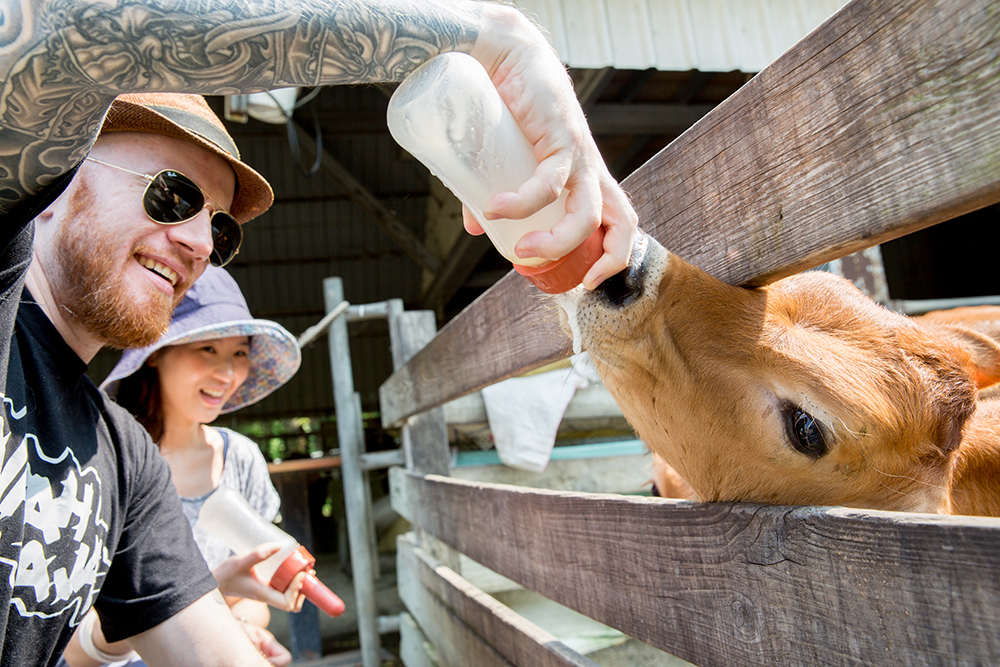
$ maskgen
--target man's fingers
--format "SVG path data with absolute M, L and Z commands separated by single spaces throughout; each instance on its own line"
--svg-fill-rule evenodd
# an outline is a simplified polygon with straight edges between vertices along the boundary
M 462 206 L 463 222 L 466 231 L 470 234 L 476 236 L 484 234 L 485 232 L 479 222 L 465 206 Z
M 613 181 L 602 189 L 604 196 L 602 223 L 606 230 L 604 241 L 605 254 L 593 265 L 584 278 L 583 285 L 588 289 L 594 289 L 606 279 L 625 269 L 630 257 L 638 218 L 625 193 Z
M 554 260 L 566 255 L 582 243 L 596 230 L 601 218 L 601 193 L 595 171 L 581 174 L 568 184 L 568 192 L 565 201 L 565 215 L 552 226 L 550 232 L 537 232 L 524 235 L 516 244 L 515 251 L 521 258 L 538 257 Z
M 302 603 L 299 593 L 304 575 L 293 580 L 294 592 L 287 592 L 278 591 L 269 586 L 269 582 L 259 581 L 253 567 L 281 549 L 278 543 L 266 543 L 243 555 L 231 557 L 218 566 L 213 572 L 221 590 L 226 594 L 260 601 L 278 609 L 289 611 L 297 611 L 301 609 Z
M 489 220 L 501 218 L 523 219 L 556 201 L 566 186 L 572 167 L 572 153 L 568 150 L 561 150 L 541 162 L 535 172 L 514 192 L 496 193 L 487 204 L 484 210 L 485 217 Z

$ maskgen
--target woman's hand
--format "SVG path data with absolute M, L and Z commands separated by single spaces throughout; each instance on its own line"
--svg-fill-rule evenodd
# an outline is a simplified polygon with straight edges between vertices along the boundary
M 556 200 L 563 188 L 568 188 L 567 215 L 548 232 L 533 232 L 525 235 L 514 247 L 518 256 L 555 259 L 563 256 L 579 245 L 601 225 L 605 226 L 604 254 L 585 276 L 583 283 L 589 290 L 626 267 L 638 218 L 626 195 L 610 174 L 595 143 L 564 66 L 544 37 L 519 11 L 497 4 L 483 4 L 483 28 L 471 52 L 485 67 L 498 91 L 534 148 L 539 165 L 533 177 L 521 186 L 517 193 L 501 193 L 494 196 L 483 211 L 487 218 L 524 218 Z M 464 216 L 466 229 L 473 234 L 482 234 L 482 227 L 466 212 Z
M 293 612 L 300 611 L 305 599 L 300 589 L 307 573 L 302 572 L 295 576 L 284 593 L 278 591 L 258 579 L 252 567 L 278 552 L 281 546 L 276 543 L 267 543 L 242 556 L 234 556 L 222 562 L 213 572 L 220 590 L 224 595 L 242 597 L 264 602 L 275 608 Z
M 240 625 L 247 634 L 253 644 L 271 664 L 277 667 L 285 667 L 291 663 L 292 656 L 288 649 L 278 642 L 269 631 L 250 622 L 238 619 Z

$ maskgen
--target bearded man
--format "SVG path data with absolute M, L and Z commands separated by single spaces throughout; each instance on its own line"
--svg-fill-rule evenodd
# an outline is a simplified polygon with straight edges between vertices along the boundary
M 164 333 L 176 303 L 212 259 L 232 258 L 242 223 L 269 206 L 273 197 L 266 181 L 242 162 L 226 129 L 199 95 L 152 94 L 119 96 L 112 107 L 100 137 L 61 194 L 35 218 L 35 244 L 20 301 L 7 369 L 5 402 L 9 433 L 3 468 L 2 554 L 12 580 L 1 663 L 22 665 L 53 664 L 70 633 L 93 604 L 108 640 L 127 638 L 149 663 L 200 664 L 209 650 L 232 656 L 233 664 L 266 664 L 228 611 L 192 538 L 162 458 L 140 426 L 86 378 L 86 364 L 102 346 L 129 347 L 154 342 Z

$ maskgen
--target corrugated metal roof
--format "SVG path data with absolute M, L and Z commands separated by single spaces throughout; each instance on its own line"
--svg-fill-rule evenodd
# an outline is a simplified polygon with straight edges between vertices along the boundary
M 758 72 L 846 4 L 846 0 L 518 0 L 517 4 L 550 32 L 552 43 L 566 64 L 575 68 L 657 69 L 663 71 L 729 71 Z

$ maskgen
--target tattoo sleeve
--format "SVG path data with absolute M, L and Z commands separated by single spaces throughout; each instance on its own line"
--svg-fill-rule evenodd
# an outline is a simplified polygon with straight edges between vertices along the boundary
M 0 0 L 0 216 L 24 197 L 35 193 L 83 158 L 97 134 L 103 116 L 115 96 L 127 92 L 186 92 L 206 94 L 236 94 L 292 85 L 306 86 L 395 81 L 429 58 L 442 51 L 471 50 L 477 36 L 478 10 L 477 4 L 441 0 Z

